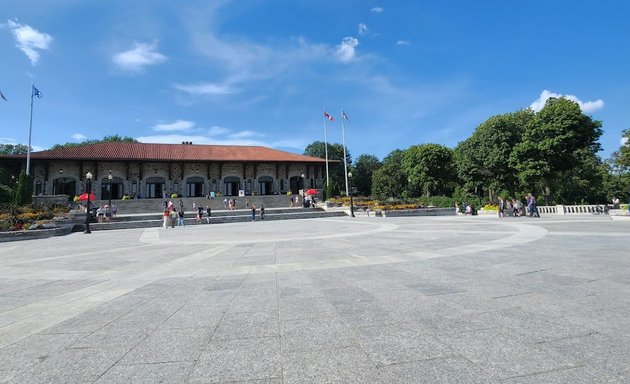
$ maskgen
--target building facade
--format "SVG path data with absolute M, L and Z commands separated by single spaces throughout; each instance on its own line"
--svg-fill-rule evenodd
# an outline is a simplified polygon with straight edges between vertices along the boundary
M 119 199 L 126 195 L 135 198 L 161 198 L 176 193 L 184 197 L 199 197 L 213 194 L 228 196 L 285 194 L 290 191 L 295 193 L 304 188 L 323 188 L 325 180 L 325 160 L 258 146 L 232 146 L 183 144 L 161 144 L 109 142 L 31 153 L 30 172 L 34 180 L 33 192 L 37 195 L 76 195 L 86 192 L 86 175 L 89 171 L 93 175 L 92 190 L 98 199 Z M 26 155 L 0 157 L 0 161 L 12 174 L 26 168 Z

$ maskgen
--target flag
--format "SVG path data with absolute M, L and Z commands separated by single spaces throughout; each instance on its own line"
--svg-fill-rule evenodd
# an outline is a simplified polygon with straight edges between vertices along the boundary
M 42 98 L 42 94 L 33 84 L 32 89 L 32 96 L 37 96 L 38 98 Z
M 4 94 L 0 91 L 0 99 L 1 97 L 4 101 L 8 101 Z
M 341 118 L 347 120 L 345 121 L 349 121 L 349 117 L 347 115 L 344 111 L 342 111 L 341 116 Z
M 334 120 L 332 116 L 326 112 L 324 112 L 324 117 L 330 121 L 332 122 Z

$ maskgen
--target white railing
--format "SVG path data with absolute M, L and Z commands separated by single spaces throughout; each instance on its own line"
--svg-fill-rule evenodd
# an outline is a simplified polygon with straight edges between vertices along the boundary
M 563 215 L 586 214 L 600 214 L 607 213 L 606 205 L 602 204 L 603 205 L 567 205 L 545 206 L 538 206 L 537 208 L 540 214 L 557 215 Z

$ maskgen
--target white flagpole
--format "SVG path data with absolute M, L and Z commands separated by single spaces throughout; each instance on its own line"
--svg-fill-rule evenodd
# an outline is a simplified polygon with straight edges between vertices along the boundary
M 327 122 L 328 118 L 326 116 L 326 111 L 324 107 L 324 136 L 325 142 L 324 140 L 325 145 L 325 149 L 326 167 L 326 186 L 330 185 L 329 184 L 329 167 L 328 160 L 327 139 Z
M 31 92 L 30 114 L 29 131 L 28 143 L 27 154 L 26 175 L 28 176 L 30 173 L 30 165 L 31 143 L 32 122 L 33 110 L 33 97 L 34 83 L 32 83 Z
M 341 109 L 341 117 L 342 139 L 343 150 L 344 160 L 344 164 L 345 184 L 346 196 L 349 196 L 348 180 L 347 159 L 346 151 L 345 136 L 345 130 L 344 125 L 345 115 L 343 111 L 343 109 Z

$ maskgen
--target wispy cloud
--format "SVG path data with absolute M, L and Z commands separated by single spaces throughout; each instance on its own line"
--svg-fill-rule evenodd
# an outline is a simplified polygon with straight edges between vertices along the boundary
M 398 40 L 396 43 L 397 46 L 407 46 L 411 44 L 409 41 L 405 40 Z
M 342 41 L 337 47 L 336 54 L 338 59 L 343 63 L 347 63 L 355 59 L 356 55 L 356 48 L 359 44 L 358 38 L 350 37 L 345 37 Z
M 72 135 L 71 134 L 71 139 L 72 138 L 77 141 L 82 141 L 87 139 L 87 136 L 84 135 L 80 133 L 76 133 Z
M 191 121 L 181 120 L 177 120 L 172 123 L 165 123 L 157 124 L 151 128 L 155 131 L 161 132 L 182 131 L 187 131 L 195 127 L 195 123 Z
M 263 137 L 266 135 L 249 130 L 244 130 L 246 131 L 242 131 L 231 134 L 228 136 L 232 139 L 242 139 L 254 137 Z
M 620 140 L 620 145 L 623 146 L 627 144 L 629 140 L 628 137 L 622 137 Z
M 377 14 L 378 14 L 384 11 L 384 9 L 382 7 L 376 6 L 372 8 L 371 7 L 370 12 Z
M 212 126 L 208 131 L 208 135 L 211 136 L 217 136 L 224 135 L 230 133 L 230 130 L 226 128 L 218 126 Z
M 24 52 L 29 59 L 32 65 L 36 65 L 39 60 L 41 50 L 49 50 L 53 39 L 49 34 L 40 32 L 28 25 L 22 25 L 9 19 L 6 24 L 6 25 L 11 31 L 15 39 L 17 47 Z
M 227 84 L 220 85 L 215 83 L 201 82 L 202 83 L 190 84 L 173 84 L 174 88 L 183 92 L 193 95 L 226 95 L 233 94 L 239 91 Z
M 114 65 L 119 69 L 125 72 L 136 73 L 144 71 L 146 66 L 161 64 L 167 60 L 167 57 L 157 51 L 157 42 L 149 43 L 135 43 L 133 47 L 126 51 L 115 54 L 112 58 Z
M 584 102 L 579 99 L 573 95 L 564 95 L 555 93 L 547 90 L 543 90 L 539 98 L 530 104 L 530 108 L 537 112 L 541 110 L 545 105 L 547 99 L 552 98 L 559 98 L 563 97 L 569 100 L 576 102 L 580 107 L 583 112 L 588 113 L 593 112 L 600 109 L 604 107 L 604 101 L 600 99 L 593 101 L 588 101 Z
M 363 35 L 367 34 L 368 30 L 368 28 L 366 24 L 364 23 L 359 23 L 358 26 L 358 33 L 359 35 Z

